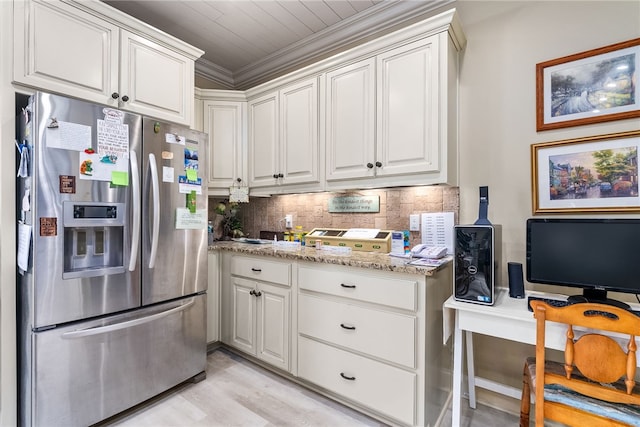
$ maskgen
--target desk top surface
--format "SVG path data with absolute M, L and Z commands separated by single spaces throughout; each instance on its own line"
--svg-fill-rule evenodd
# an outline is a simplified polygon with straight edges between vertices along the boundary
M 488 305 L 478 304 L 455 300 L 452 295 L 444 304 L 445 308 L 457 310 L 480 315 L 485 315 L 508 318 L 516 320 L 527 320 L 534 322 L 533 313 L 528 310 L 527 303 L 529 296 L 545 297 L 556 297 L 560 299 L 566 299 L 566 295 L 548 293 L 533 291 L 526 291 L 525 298 L 511 298 L 508 294 L 508 288 L 496 288 L 496 301 L 494 305 Z M 640 310 L 640 304 L 629 303 L 633 310 Z
M 457 319 L 457 326 L 462 330 L 535 345 L 535 319 L 532 312 L 527 309 L 527 296 L 562 296 L 557 294 L 552 294 L 533 291 L 527 291 L 525 298 L 519 299 L 509 297 L 507 288 L 497 288 L 496 293 L 496 302 L 493 306 L 457 301 L 451 296 L 443 305 L 443 332 L 445 344 L 451 335 Z M 566 328 L 562 325 L 551 321 L 547 328 L 548 347 L 563 350 Z M 640 310 L 640 304 L 630 304 L 633 310 Z M 576 328 L 576 331 L 588 332 L 588 329 Z M 638 363 L 640 367 L 640 357 Z

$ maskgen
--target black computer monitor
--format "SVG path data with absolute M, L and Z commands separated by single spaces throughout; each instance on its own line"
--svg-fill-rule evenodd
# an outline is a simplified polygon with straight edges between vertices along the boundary
M 635 294 L 640 294 L 640 219 L 541 219 L 536 218 L 527 220 L 526 245 L 526 267 L 527 281 L 534 283 L 558 285 L 583 289 L 582 295 L 569 296 L 570 301 L 584 301 L 606 303 L 627 308 L 627 304 L 607 298 L 607 291 L 614 291 Z

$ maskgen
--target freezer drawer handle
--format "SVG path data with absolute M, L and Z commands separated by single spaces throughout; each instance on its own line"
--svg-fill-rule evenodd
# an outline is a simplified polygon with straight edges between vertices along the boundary
M 159 235 L 160 217 L 160 208 L 159 191 L 158 174 L 155 156 L 152 152 L 149 155 L 149 164 L 152 180 L 153 206 L 153 219 L 152 228 L 151 249 L 149 259 L 149 269 L 154 268 L 156 259 Z
M 149 323 L 168 316 L 187 309 L 195 303 L 195 299 L 191 297 L 190 301 L 179 306 L 159 313 L 136 319 L 115 324 L 99 327 L 90 328 L 67 332 L 61 335 L 63 339 L 73 339 L 102 334 L 124 329 L 143 324 Z
M 139 213 L 140 211 L 140 180 L 137 156 L 135 150 L 130 150 L 130 158 L 132 182 L 132 196 L 133 202 L 132 209 L 134 213 L 133 217 L 132 232 L 131 249 L 130 256 L 129 271 L 134 271 L 136 266 L 140 234 L 140 227 L 141 217 Z

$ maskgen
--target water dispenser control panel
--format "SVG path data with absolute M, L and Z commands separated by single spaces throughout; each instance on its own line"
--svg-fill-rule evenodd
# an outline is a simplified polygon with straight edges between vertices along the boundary
M 123 273 L 125 269 L 124 264 L 127 257 L 124 237 L 125 227 L 125 203 L 92 202 L 82 203 L 68 201 L 63 203 L 64 243 L 64 258 L 63 279 L 96 277 L 111 274 Z
M 73 205 L 73 218 L 117 218 L 118 207 L 113 205 L 104 205 L 100 206 L 90 205 Z

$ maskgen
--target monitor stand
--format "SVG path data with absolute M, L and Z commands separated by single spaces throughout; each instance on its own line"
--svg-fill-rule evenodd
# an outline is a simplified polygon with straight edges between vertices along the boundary
M 610 305 L 625 309 L 630 311 L 630 306 L 624 302 L 612 299 L 607 298 L 607 291 L 594 289 L 583 289 L 583 295 L 573 295 L 568 297 L 568 301 L 572 304 L 583 302 L 596 303 Z

